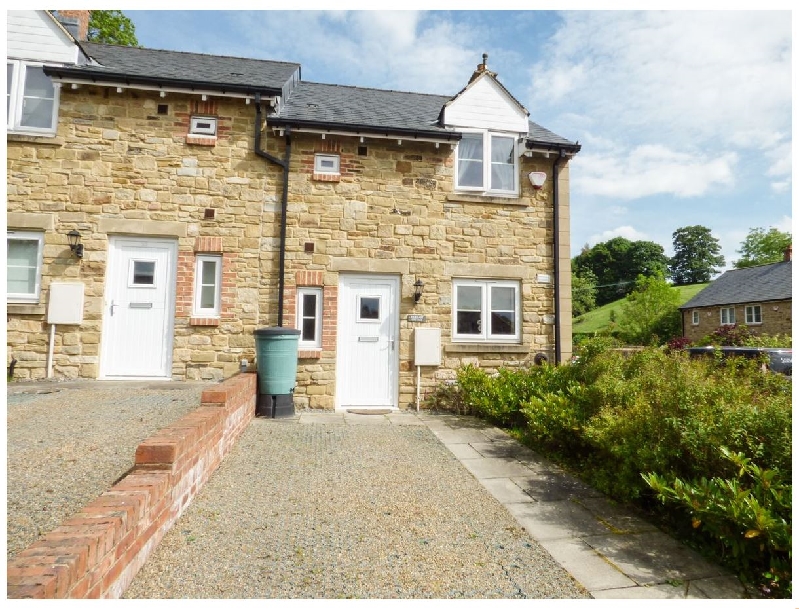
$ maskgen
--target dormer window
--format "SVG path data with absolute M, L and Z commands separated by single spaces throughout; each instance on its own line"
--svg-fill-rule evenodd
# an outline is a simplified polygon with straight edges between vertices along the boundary
M 488 131 L 464 132 L 457 149 L 456 190 L 473 192 L 490 195 L 518 195 L 518 173 L 516 143 L 516 137 Z

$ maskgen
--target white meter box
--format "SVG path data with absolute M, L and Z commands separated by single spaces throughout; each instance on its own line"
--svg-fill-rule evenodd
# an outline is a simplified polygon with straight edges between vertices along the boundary
M 84 290 L 84 283 L 55 283 L 50 283 L 47 322 L 52 325 L 73 324 L 81 324 L 83 320 Z
M 441 366 L 441 332 L 440 328 L 414 328 L 414 335 L 415 348 L 414 353 L 414 365 L 419 366 Z

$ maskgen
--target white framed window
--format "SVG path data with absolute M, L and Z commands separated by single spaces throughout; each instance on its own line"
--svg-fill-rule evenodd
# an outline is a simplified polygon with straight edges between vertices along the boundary
M 452 337 L 454 341 L 473 342 L 520 342 L 520 285 L 518 281 L 457 279 L 453 283 L 453 326 Z
M 299 347 L 309 349 L 321 349 L 322 345 L 322 288 L 300 287 L 297 291 L 297 328 L 301 333 L 299 339 Z
M 750 305 L 745 307 L 745 317 L 747 325 L 758 324 L 762 324 L 762 311 L 760 305 Z
M 329 154 L 315 154 L 314 159 L 314 173 L 323 174 L 340 175 L 340 159 L 339 155 Z
M 720 321 L 721 325 L 733 325 L 736 323 L 735 318 L 735 311 L 734 307 L 722 307 L 720 310 Z
M 455 181 L 456 190 L 502 195 L 518 195 L 518 156 L 515 136 L 485 131 L 476 131 L 472 132 L 464 132 L 457 146 Z
M 698 325 L 700 321 L 700 315 L 699 311 L 692 311 L 692 325 Z
M 221 289 L 222 267 L 222 257 L 218 255 L 196 255 L 193 315 L 199 317 L 219 317 L 221 310 Z
M 190 129 L 189 133 L 192 135 L 197 135 L 207 137 L 216 137 L 217 133 L 217 117 L 197 116 L 191 116 L 190 121 Z
M 54 135 L 56 131 L 60 86 L 53 83 L 49 76 L 44 74 L 43 65 L 19 60 L 7 60 L 7 131 L 35 135 Z
M 44 234 L 39 232 L 15 231 L 7 231 L 7 303 L 38 303 L 40 297 L 43 243 L 44 243 Z

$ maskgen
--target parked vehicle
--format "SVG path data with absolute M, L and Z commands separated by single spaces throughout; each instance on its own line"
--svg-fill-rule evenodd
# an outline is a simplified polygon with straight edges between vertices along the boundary
M 788 348 L 778 348 L 723 346 L 719 347 L 711 346 L 706 346 L 702 347 L 689 347 L 685 350 L 693 357 L 703 356 L 715 356 L 717 352 L 723 357 L 729 357 L 734 356 L 750 358 L 759 358 L 765 355 L 768 359 L 767 364 L 768 369 L 774 372 L 781 373 L 790 376 L 792 375 L 792 349 Z

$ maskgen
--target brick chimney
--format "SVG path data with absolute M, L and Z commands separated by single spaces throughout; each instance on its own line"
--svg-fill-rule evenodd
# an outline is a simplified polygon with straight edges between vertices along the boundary
M 481 64 L 478 64 L 476 69 L 469 81 L 470 84 L 481 75 L 485 73 L 495 77 L 498 75 L 494 72 L 488 70 L 487 64 L 488 54 L 483 52 L 482 58 L 483 60 Z
M 784 261 L 786 262 L 788 261 L 792 261 L 792 244 L 786 248 L 786 249 L 784 253 Z
M 88 37 L 88 33 L 90 10 L 56 10 L 58 21 L 79 41 L 86 41 Z

